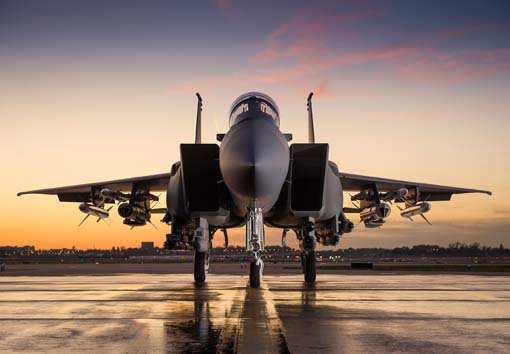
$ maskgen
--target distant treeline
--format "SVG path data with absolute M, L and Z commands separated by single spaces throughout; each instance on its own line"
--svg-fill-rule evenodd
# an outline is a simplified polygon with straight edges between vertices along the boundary
M 391 249 L 379 248 L 350 248 L 334 251 L 346 257 L 371 257 L 384 258 L 393 257 L 397 258 L 406 256 L 413 257 L 419 256 L 420 257 L 506 257 L 510 256 L 510 249 L 506 248 L 501 243 L 499 247 L 492 247 L 482 246 L 478 243 L 473 243 L 469 244 L 457 242 L 444 247 L 437 245 L 417 245 L 410 247 L 405 246 Z
M 481 246 L 478 242 L 469 244 L 457 242 L 444 247 L 437 245 L 417 245 L 410 247 L 405 246 L 391 249 L 383 248 L 352 248 L 332 250 L 318 250 L 320 254 L 326 257 L 331 256 L 337 256 L 348 258 L 364 257 L 369 258 L 394 258 L 417 257 L 510 257 L 510 249 L 505 248 L 502 244 L 498 247 Z M 113 247 L 109 249 L 94 249 L 80 250 L 75 248 L 51 249 L 37 249 L 33 246 L 24 246 L 20 247 L 14 246 L 0 246 L 0 258 L 16 258 L 20 259 L 35 258 L 111 258 L 117 259 L 138 256 L 152 256 L 191 255 L 191 251 L 169 251 L 158 247 L 150 248 L 135 248 Z M 217 247 L 212 250 L 212 255 L 231 256 L 246 254 L 243 246 L 231 246 L 227 248 Z M 290 255 L 298 255 L 298 250 L 287 247 L 275 246 L 269 246 L 265 248 L 267 254 Z

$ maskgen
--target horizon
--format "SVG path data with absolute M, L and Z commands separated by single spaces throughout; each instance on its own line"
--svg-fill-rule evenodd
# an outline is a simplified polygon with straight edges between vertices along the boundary
M 161 0 L 142 5 L 135 1 L 89 1 L 78 5 L 62 0 L 53 0 L 43 3 L 0 0 L 0 76 L 0 142 L 2 167 L 0 202 L 2 242 L 32 244 L 42 248 L 136 245 L 148 238 L 161 246 L 170 227 L 156 221 L 157 231 L 149 225 L 130 231 L 113 211 L 111 227 L 89 219 L 81 228 L 76 227 L 83 217 L 75 203 L 59 203 L 55 196 L 15 196 L 20 191 L 168 172 L 172 163 L 179 160 L 179 144 L 193 141 L 196 103 L 194 93 L 199 91 L 204 99 L 202 141 L 214 143 L 216 133 L 225 133 L 228 127 L 227 109 L 235 98 L 248 90 L 268 93 L 280 107 L 282 133 L 293 133 L 295 143 L 306 141 L 306 95 L 313 90 L 316 141 L 330 143 L 330 158 L 343 172 L 488 190 L 494 195 L 454 195 L 451 202 L 434 202 L 428 216 L 433 226 L 417 219 L 413 222 L 401 218 L 395 209 L 381 229 L 366 229 L 359 224 L 351 234 L 345 234 L 338 248 L 406 245 L 427 243 L 445 245 L 456 241 L 494 246 L 507 243 L 510 235 L 510 143 L 510 3 L 506 1 L 433 1 L 426 4 L 405 2 L 344 1 L 258 3 L 260 11 L 254 11 L 253 3 L 224 0 L 171 4 Z M 236 229 L 229 232 L 231 244 L 243 245 L 244 231 Z M 268 243 L 278 243 L 282 232 L 267 228 Z M 289 245 L 296 245 L 295 237 L 288 237 Z M 351 206 L 346 192 L 344 206 Z
M 445 246 L 434 244 L 415 244 L 410 246 L 406 245 L 403 245 L 395 247 L 337 247 L 333 248 L 327 247 L 318 248 L 318 252 L 343 250 L 352 249 L 384 249 L 393 250 L 403 248 L 407 248 L 411 249 L 415 247 L 440 247 L 445 249 L 454 248 L 453 246 L 470 247 L 475 245 L 480 249 L 489 249 L 487 248 L 496 249 L 507 249 L 503 243 L 496 246 L 489 246 L 475 242 L 471 243 L 453 242 Z M 70 249 L 78 251 L 103 250 L 122 249 L 126 250 L 129 249 L 143 249 L 143 247 L 140 243 L 139 247 L 116 246 L 112 245 L 111 247 L 101 248 L 94 247 L 90 248 L 78 248 L 74 246 L 70 247 L 54 248 L 37 248 L 33 245 L 24 245 L 20 246 L 16 245 L 0 245 L 0 249 L 5 248 L 19 248 L 34 247 L 36 251 L 60 250 L 65 249 Z M 286 245 L 285 247 L 280 244 L 275 245 L 266 245 L 267 250 L 272 247 L 288 248 L 294 251 L 299 250 L 299 247 L 297 248 Z M 213 245 L 213 249 L 241 248 L 245 247 L 242 245 L 229 245 L 228 247 Z M 158 246 L 152 241 L 141 241 L 144 242 L 152 242 L 154 243 L 153 248 L 165 250 L 165 248 Z M 168 250 L 174 252 L 187 251 L 191 252 L 193 250 Z

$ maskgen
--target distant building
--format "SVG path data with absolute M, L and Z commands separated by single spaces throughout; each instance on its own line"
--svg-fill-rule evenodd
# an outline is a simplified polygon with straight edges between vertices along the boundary
M 146 250 L 154 250 L 154 242 L 141 242 L 141 249 Z

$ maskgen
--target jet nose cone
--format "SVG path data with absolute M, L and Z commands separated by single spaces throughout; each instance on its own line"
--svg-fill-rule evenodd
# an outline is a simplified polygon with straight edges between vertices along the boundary
M 289 150 L 287 142 L 277 128 L 269 122 L 262 119 L 252 119 L 241 123 L 233 127 L 225 137 L 220 148 L 220 169 L 226 184 L 233 196 L 235 202 L 240 208 L 253 207 L 270 208 L 276 201 L 288 171 L 289 161 Z

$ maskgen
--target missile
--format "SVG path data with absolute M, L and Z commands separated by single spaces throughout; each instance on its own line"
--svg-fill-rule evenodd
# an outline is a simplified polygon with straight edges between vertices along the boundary
M 404 198 L 408 193 L 408 189 L 402 188 L 397 190 L 386 192 L 388 193 L 383 193 L 379 194 L 379 199 L 383 201 L 389 201 Z M 375 199 L 374 191 L 370 190 L 362 190 L 362 191 L 350 197 L 352 201 L 361 200 L 365 200 L 369 201 Z
M 81 203 L 79 206 L 79 210 L 84 213 L 92 216 L 100 218 L 98 219 L 108 218 L 110 213 L 106 210 L 100 207 L 91 204 L 85 203 Z
M 159 201 L 159 197 L 152 194 L 145 190 L 141 189 L 139 190 L 137 190 L 135 194 L 136 199 L 140 200 L 144 200 Z
M 115 191 L 108 189 L 104 188 L 106 189 L 102 189 L 100 193 L 102 197 L 119 201 L 127 201 L 130 199 L 130 195 L 129 194 L 125 194 L 119 191 Z
M 354 195 L 351 195 L 351 199 L 352 201 L 361 200 L 370 200 L 374 198 L 374 192 L 371 190 L 366 189 L 368 190 L 363 190 L 360 192 Z
M 417 204 L 407 207 L 406 209 L 401 209 L 401 216 L 407 218 L 411 218 L 412 216 L 421 215 L 431 210 L 431 205 L 426 202 L 425 202 Z
M 389 205 L 385 203 L 380 203 L 376 205 L 366 209 L 360 212 L 360 219 L 364 221 L 369 219 L 373 219 L 375 218 L 379 219 L 383 219 L 390 215 L 391 211 L 391 209 Z
M 404 188 L 402 188 L 397 190 L 388 192 L 380 195 L 380 200 L 386 201 L 397 200 L 403 199 L 408 193 L 408 189 Z

